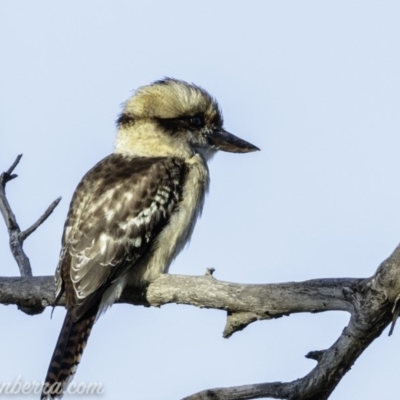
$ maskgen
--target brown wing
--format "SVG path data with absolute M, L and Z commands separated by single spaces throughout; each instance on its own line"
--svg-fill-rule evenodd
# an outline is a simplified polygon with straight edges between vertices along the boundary
M 184 163 L 177 158 L 127 158 L 121 155 L 113 154 L 104 159 L 86 174 L 77 188 L 73 197 L 64 230 L 60 263 L 56 275 L 58 295 L 62 292 L 64 287 L 73 285 L 73 297 L 67 295 L 67 305 L 74 307 L 75 318 L 81 317 L 101 296 L 111 283 L 135 263 L 152 244 L 157 235 L 161 231 L 176 208 L 181 196 L 181 185 L 185 172 Z

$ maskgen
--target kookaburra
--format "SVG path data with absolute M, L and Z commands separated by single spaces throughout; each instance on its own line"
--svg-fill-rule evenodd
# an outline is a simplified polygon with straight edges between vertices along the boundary
M 67 313 L 50 364 L 43 389 L 41 399 L 52 399 L 61 397 L 76 370 L 96 318 L 118 299 L 127 284 L 138 286 L 149 283 L 160 275 L 167 272 L 172 261 L 190 239 L 196 220 L 201 214 L 210 179 L 207 162 L 217 150 L 238 153 L 257 151 L 257 147 L 225 131 L 221 112 L 215 99 L 202 88 L 179 80 L 167 78 L 139 88 L 125 104 L 122 112 L 117 121 L 117 134 L 114 153 L 103 159 L 84 176 L 74 193 L 64 228 L 60 258 L 56 273 L 56 300 L 65 294 Z

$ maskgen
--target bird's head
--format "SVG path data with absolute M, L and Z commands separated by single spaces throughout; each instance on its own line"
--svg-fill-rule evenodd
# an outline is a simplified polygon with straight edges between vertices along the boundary
M 119 132 L 116 151 L 133 153 L 139 155 L 190 155 L 194 152 L 199 152 L 208 157 L 218 150 L 237 153 L 244 153 L 259 150 L 257 147 L 231 134 L 224 130 L 222 114 L 215 99 L 207 92 L 198 86 L 174 79 L 168 78 L 154 82 L 147 86 L 140 87 L 125 104 L 122 112 L 117 121 Z

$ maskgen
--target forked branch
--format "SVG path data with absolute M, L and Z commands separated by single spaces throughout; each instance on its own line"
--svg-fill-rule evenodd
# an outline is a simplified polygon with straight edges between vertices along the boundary
M 183 400 L 238 400 L 263 398 L 317 400 L 323 400 L 328 398 L 342 378 L 362 353 L 383 331 L 393 321 L 393 327 L 400 309 L 400 246 L 398 246 L 390 257 L 382 263 L 371 278 L 354 278 L 320 279 L 298 282 L 251 285 L 217 281 L 209 270 L 204 276 L 195 277 L 172 275 L 163 275 L 145 288 L 129 287 L 123 292 L 120 302 L 148 306 L 160 306 L 171 303 L 192 305 L 203 308 L 212 308 L 227 311 L 227 320 L 223 335 L 227 337 L 258 320 L 272 319 L 300 312 L 346 311 L 351 315 L 349 323 L 337 340 L 329 349 L 319 349 L 311 351 L 305 356 L 316 361 L 316 366 L 303 378 L 290 382 L 261 383 L 234 387 L 209 389 L 188 396 Z M 16 257 L 22 277 L 0 278 L 0 304 L 14 304 L 25 311 L 30 310 L 31 315 L 40 312 L 54 301 L 54 277 L 31 277 L 30 268 L 20 262 L 22 258 Z M 11 174 L 19 161 L 19 156 L 10 169 L 0 176 L 0 207 L 10 233 L 10 244 L 12 235 L 17 237 L 18 251 L 22 251 L 23 240 L 39 226 L 51 213 L 59 200 L 54 202 L 40 219 L 32 227 L 21 233 L 15 218 L 5 197 L 5 184 L 16 176 Z M 64 299 L 60 299 L 59 305 L 64 305 Z
M 0 210 L 8 230 L 9 236 L 9 245 L 14 258 L 16 261 L 20 271 L 20 275 L 24 277 L 28 277 L 32 276 L 32 270 L 29 259 L 23 249 L 23 244 L 26 238 L 38 228 L 51 214 L 60 201 L 61 197 L 57 198 L 48 208 L 42 216 L 30 227 L 24 231 L 21 232 L 19 225 L 6 196 L 6 186 L 8 182 L 16 178 L 19 175 L 13 174 L 14 169 L 16 168 L 22 158 L 22 154 L 19 154 L 9 169 L 0 175 Z

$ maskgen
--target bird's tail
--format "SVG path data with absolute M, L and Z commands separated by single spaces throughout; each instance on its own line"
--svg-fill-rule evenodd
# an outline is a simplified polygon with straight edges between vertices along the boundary
M 68 310 L 49 366 L 44 385 L 42 389 L 41 400 L 61 398 L 69 383 L 72 379 L 80 361 L 84 349 L 96 318 L 96 314 L 83 317 L 77 321 L 73 321 L 72 310 Z

